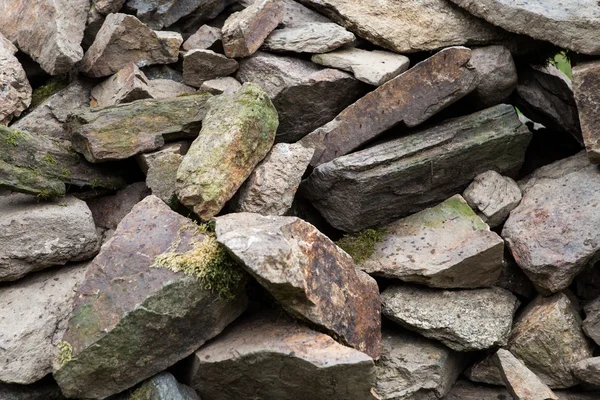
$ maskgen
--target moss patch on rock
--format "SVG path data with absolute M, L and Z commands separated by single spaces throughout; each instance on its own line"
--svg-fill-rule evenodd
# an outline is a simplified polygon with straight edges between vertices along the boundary
M 36 108 L 40 105 L 47 99 L 54 94 L 67 87 L 69 83 L 68 77 L 66 75 L 52 78 L 47 84 L 39 87 L 33 91 L 32 96 L 32 100 L 29 109 L 32 110 Z
M 57 361 L 61 367 L 68 363 L 68 362 L 72 360 L 72 358 L 73 348 L 72 347 L 68 342 L 62 341 L 58 343 L 57 347 L 59 351 L 58 355 L 57 356 Z
M 355 234 L 346 234 L 343 238 L 336 242 L 336 244 L 350 255 L 357 264 L 362 264 L 375 252 L 375 245 L 383 240 L 385 236 L 385 231 L 382 227 L 376 229 L 367 229 Z

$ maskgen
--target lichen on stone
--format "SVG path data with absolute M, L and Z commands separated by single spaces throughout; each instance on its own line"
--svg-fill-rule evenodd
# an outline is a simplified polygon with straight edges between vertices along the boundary
M 344 237 L 335 243 L 350 255 L 354 259 L 355 263 L 360 264 L 364 263 L 375 251 L 375 245 L 383 240 L 385 236 L 385 231 L 382 227 L 375 229 L 367 229 L 355 234 L 347 234 L 343 236 Z
M 150 400 L 153 392 L 153 388 L 149 386 L 142 386 L 137 389 L 133 392 L 131 393 L 129 399 L 132 400 Z
M 21 131 L 12 129 L 6 129 L 5 131 L 5 135 L 3 135 L 3 138 L 6 145 L 11 145 L 9 146 L 17 147 L 20 139 L 22 138 L 23 134 Z
M 39 87 L 33 91 L 31 104 L 29 108 L 31 111 L 37 107 L 47 99 L 54 94 L 68 86 L 68 76 L 53 77 L 47 84 Z
M 71 345 L 68 342 L 62 341 L 57 344 L 57 347 L 59 351 L 59 352 L 57 356 L 57 361 L 61 367 L 63 366 L 73 359 L 72 357 L 73 349 Z

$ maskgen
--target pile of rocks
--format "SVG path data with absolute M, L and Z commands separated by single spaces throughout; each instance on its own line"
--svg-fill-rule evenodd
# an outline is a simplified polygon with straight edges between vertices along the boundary
M 600 399 L 600 319 L 600 60 L 600 9 L 595 1 L 411 0 L 315 0 L 0 0 L 0 399 L 225 400 L 387 400 Z

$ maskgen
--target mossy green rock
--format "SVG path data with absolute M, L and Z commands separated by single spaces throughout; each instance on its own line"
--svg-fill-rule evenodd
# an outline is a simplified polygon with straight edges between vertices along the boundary
M 257 84 L 247 83 L 233 95 L 222 95 L 210 101 L 210 110 L 204 119 L 201 133 L 191 146 L 178 170 L 177 177 L 177 191 L 180 202 L 191 209 L 203 220 L 207 220 L 216 215 L 233 196 L 257 165 L 267 154 L 273 145 L 278 124 L 278 114 L 267 94 Z

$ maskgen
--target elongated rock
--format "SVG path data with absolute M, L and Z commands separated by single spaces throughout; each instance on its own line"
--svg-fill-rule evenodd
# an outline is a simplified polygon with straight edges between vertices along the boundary
M 325 53 L 336 49 L 355 40 L 355 36 L 344 28 L 334 23 L 306 23 L 306 24 L 274 30 L 266 39 L 263 45 L 263 49 L 271 51 L 287 51 L 299 53 Z
M 273 144 L 278 124 L 277 112 L 267 95 L 257 84 L 244 84 L 239 91 L 231 95 L 222 95 L 209 102 L 210 109 L 203 122 L 200 135 L 192 144 L 177 172 L 177 191 L 180 202 L 191 209 L 203 220 L 207 220 L 216 215 L 233 196 L 259 162 L 267 155 Z
M 313 226 L 295 217 L 277 217 L 248 213 L 238 213 L 218 217 L 216 223 L 217 240 L 225 246 L 233 256 L 243 264 L 245 269 L 259 281 L 289 313 L 324 329 L 339 340 L 375 358 L 379 357 L 381 349 L 380 305 L 379 294 L 376 282 L 366 274 L 356 268 L 353 259 Z
M 91 162 L 95 163 L 129 158 L 137 154 L 158 149 L 164 144 L 165 138 L 170 139 L 185 137 L 194 137 L 200 130 L 201 122 L 208 110 L 208 100 L 213 96 L 207 93 L 199 94 L 164 100 L 140 100 L 132 103 L 96 109 L 92 109 L 74 114 L 69 118 L 69 126 L 73 136 L 73 148 L 84 155 Z
M 333 227 L 349 232 L 355 232 L 368 227 L 383 225 L 442 201 L 466 187 L 476 175 L 491 169 L 510 175 L 518 171 L 523 161 L 526 148 L 531 138 L 531 133 L 519 120 L 513 107 L 506 105 L 500 105 L 471 115 L 451 120 L 443 124 L 339 158 L 317 167 L 301 187 L 304 193 Z
M 204 81 L 227 76 L 233 73 L 238 69 L 239 65 L 236 61 L 214 51 L 210 50 L 195 49 L 188 52 L 184 55 L 183 66 L 183 76 L 184 82 L 188 85 L 196 87 L 200 87 Z
M 349 153 L 401 122 L 408 127 L 414 127 L 425 121 L 439 111 L 450 105 L 475 89 L 478 83 L 478 73 L 468 64 L 471 57 L 471 51 L 466 48 L 455 47 L 443 50 L 430 58 L 416 65 L 410 70 L 379 87 L 342 111 L 335 119 L 314 131 L 301 140 L 304 145 L 316 149 L 312 165 L 317 166 Z
M 150 166 L 147 173 L 146 183 L 152 194 L 158 197 L 171 207 L 175 208 L 179 203 L 176 190 L 177 180 L 177 172 L 183 160 L 183 156 L 173 152 L 169 152 L 155 159 Z
M 182 272 L 177 265 L 188 257 L 219 257 L 214 240 L 202 233 L 192 221 L 172 211 L 158 198 L 149 196 L 133 208 L 132 212 L 122 220 L 114 235 L 103 247 L 101 252 L 93 261 L 75 297 L 74 308 L 59 346 L 61 350 L 55 366 L 54 376 L 66 397 L 80 398 L 104 398 L 124 390 L 163 370 L 189 355 L 206 341 L 220 333 L 226 326 L 244 311 L 247 300 L 239 281 L 226 279 L 232 272 L 231 267 L 218 258 L 193 272 Z M 207 285 L 216 284 L 210 280 L 209 275 L 225 278 L 231 297 L 222 297 L 216 292 L 206 289 Z
M 17 52 L 17 48 L 9 41 L 0 34 L 0 64 L 2 68 L 0 71 L 0 124 L 6 125 L 11 121 L 13 117 L 18 117 L 31 103 L 32 90 L 24 70 L 17 58 L 13 55 Z
M 584 143 L 591 162 L 595 164 L 600 164 L 600 135 L 597 130 L 598 124 L 598 113 L 600 110 L 600 97 L 597 96 L 597 90 L 600 84 L 600 62 L 590 62 L 575 66 L 573 69 L 573 89 L 579 115 Z
M 132 62 L 127 65 L 114 75 L 92 89 L 91 95 L 92 97 L 92 104 L 97 107 L 106 107 L 124 103 L 128 103 L 136 100 L 152 98 L 149 86 L 149 81 L 142 71 Z
M 370 392 L 374 379 L 373 360 L 365 354 L 341 345 L 331 338 L 285 318 L 275 318 L 259 315 L 246 318 L 195 353 L 192 382 L 201 397 L 217 400 L 237 400 L 264 399 L 293 400 L 307 397 L 308 392 L 311 399 L 318 400 L 369 400 L 373 398 Z

